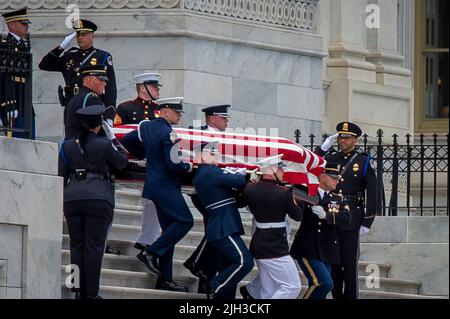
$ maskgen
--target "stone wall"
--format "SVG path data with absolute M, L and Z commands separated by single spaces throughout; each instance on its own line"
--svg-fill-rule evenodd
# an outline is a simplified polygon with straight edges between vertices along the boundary
M 422 282 L 419 293 L 424 295 L 449 296 L 449 217 L 377 217 L 369 233 L 361 237 L 360 260 L 371 260 L 382 263 L 392 264 L 389 274 L 391 278 L 410 280 L 418 280 Z
M 62 205 L 63 180 L 57 176 L 57 157 L 58 151 L 57 144 L 0 137 L 0 192 L 1 196 L 0 205 L 0 298 L 60 298 L 61 285 L 60 270 L 61 261 Z

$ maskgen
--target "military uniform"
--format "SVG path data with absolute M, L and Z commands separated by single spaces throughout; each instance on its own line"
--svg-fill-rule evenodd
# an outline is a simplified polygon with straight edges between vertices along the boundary
M 97 297 L 99 291 L 100 273 L 102 261 L 108 230 L 112 222 L 114 205 L 114 184 L 109 175 L 110 168 L 120 169 L 126 166 L 128 161 L 126 154 L 115 150 L 109 140 L 105 137 L 100 137 L 91 132 L 83 133 L 83 138 L 71 139 L 62 143 L 59 161 L 59 175 L 64 178 L 64 214 L 67 221 L 70 239 L 71 264 L 78 265 L 80 272 L 80 287 L 73 290 L 83 297 L 91 298 Z M 78 114 L 83 123 L 87 117 L 98 117 L 98 126 L 102 123 L 100 115 L 105 109 L 103 105 L 95 105 L 78 110 Z M 97 124 L 89 124 L 89 128 L 94 128 Z
M 153 120 L 159 116 L 159 111 L 157 107 L 157 104 L 151 101 L 146 101 L 141 98 L 137 97 L 136 99 L 130 100 L 122 103 L 117 107 L 114 122 L 115 125 L 134 124 L 138 124 L 144 120 Z
M 234 299 L 236 293 L 237 285 L 251 270 L 254 264 L 253 259 L 244 242 L 241 237 L 244 233 L 243 227 L 240 215 L 232 189 L 245 187 L 246 181 L 245 176 L 238 174 L 232 174 L 225 170 L 215 165 L 211 165 L 201 164 L 196 171 L 194 181 L 195 188 L 208 217 L 205 234 L 207 243 L 211 246 L 215 253 L 218 267 L 218 274 L 211 279 L 209 283 L 210 293 L 208 294 L 209 298 L 215 298 Z
M 246 287 L 249 294 L 256 299 L 297 299 L 301 289 L 301 284 L 295 263 L 289 254 L 289 249 L 286 226 L 286 215 L 297 221 L 301 221 L 303 217 L 303 210 L 294 202 L 292 190 L 272 180 L 267 180 L 263 178 L 260 182 L 248 184 L 243 193 L 243 204 L 247 205 L 255 220 L 256 228 L 250 244 L 250 251 L 255 259 L 258 266 L 258 274 Z
M 331 265 L 337 264 L 341 264 L 340 250 L 338 241 L 337 226 L 342 226 L 350 223 L 351 216 L 349 211 L 349 207 L 342 196 L 330 192 L 326 193 L 320 189 L 320 200 L 319 205 L 326 211 L 326 219 L 321 219 L 311 211 L 311 205 L 305 205 L 304 218 L 297 233 L 296 234 L 291 249 L 291 254 L 298 262 L 301 268 L 307 277 L 309 282 L 309 287 L 303 298 L 306 299 L 325 299 L 327 295 L 331 290 L 333 284 L 331 276 Z
M 351 216 L 351 223 L 347 225 L 339 225 L 338 230 L 338 235 L 341 254 L 341 265 L 336 265 L 332 267 L 333 282 L 334 282 L 333 295 L 334 299 L 345 298 L 354 299 L 358 297 L 359 286 L 357 268 L 359 256 L 359 232 L 361 227 L 370 228 L 375 218 L 377 206 L 376 200 L 376 177 L 371 158 L 368 154 L 360 153 L 355 150 L 345 154 L 341 151 L 331 151 L 327 153 L 320 148 L 315 151 L 329 161 L 340 164 L 341 170 L 341 178 L 336 190 L 338 194 L 343 195 L 349 204 Z M 362 133 L 360 128 L 352 123 L 344 122 L 337 125 L 337 130 L 340 135 L 345 137 L 350 136 L 359 137 Z M 343 290 L 343 284 L 345 284 L 345 290 Z
M 113 106 L 115 109 L 116 105 L 117 93 L 116 80 L 111 53 L 92 47 L 83 51 L 79 48 L 73 47 L 64 53 L 64 49 L 58 46 L 43 57 L 39 64 L 41 70 L 53 72 L 61 72 L 64 78 L 65 84 L 64 93 L 65 91 L 65 106 L 69 103 L 76 94 L 78 94 L 82 87 L 82 74 L 80 70 L 83 66 L 108 65 L 106 77 L 109 79 L 108 84 L 105 89 L 105 95 L 101 97 L 106 107 Z M 87 20 L 80 19 L 81 26 L 76 24 L 74 27 L 75 31 L 88 30 L 95 32 L 97 28 L 95 24 Z
M 26 93 L 27 88 L 26 77 L 16 73 L 12 74 L 1 73 L 0 95 L 0 118 L 4 127 L 8 126 L 14 128 L 25 128 L 25 112 L 23 103 Z M 23 67 L 29 63 L 28 56 L 20 53 L 30 53 L 30 47 L 29 40 L 21 38 L 11 32 L 1 36 L 0 43 L 0 48 L 3 47 L 6 49 L 13 50 L 18 53 L 16 59 L 21 59 L 19 64 Z M 25 8 L 3 14 L 6 22 L 19 21 L 23 23 L 31 24 L 28 14 L 28 9 Z M 32 107 L 32 113 L 31 138 L 34 139 L 35 135 L 35 113 Z M 25 134 L 21 132 L 13 132 L 12 137 L 24 138 Z M 8 117 L 9 112 L 11 123 Z
M 199 277 L 198 293 L 207 293 L 208 286 L 208 282 L 216 275 L 218 268 L 213 248 L 207 243 L 206 236 L 204 236 L 194 252 L 183 265 L 190 270 L 194 275 Z M 218 113 L 214 115 L 218 115 L 229 118 L 228 111 L 231 105 L 223 105 L 219 106 L 212 106 L 201 109 L 207 115 L 212 115 L 212 113 Z M 202 203 L 197 194 L 191 196 L 192 202 L 197 209 L 202 214 L 204 227 L 206 233 L 206 226 L 208 222 L 208 215 L 205 208 Z M 204 131 L 217 131 L 219 130 L 208 125 L 203 125 L 200 129 Z M 188 129 L 194 129 L 194 126 L 189 126 Z
M 71 100 L 67 106 L 64 111 L 65 137 L 66 140 L 77 137 L 80 133 L 79 120 L 78 116 L 76 113 L 78 109 L 83 108 L 87 106 L 94 105 L 103 105 L 101 98 L 88 88 L 83 86 L 78 94 Z M 82 68 L 80 72 L 86 76 L 91 75 L 105 77 L 107 66 L 98 65 L 96 66 L 89 66 Z
M 162 289 L 186 291 L 187 288 L 176 285 L 172 279 L 172 264 L 175 245 L 182 239 L 193 226 L 193 217 L 182 195 L 179 175 L 188 172 L 191 168 L 191 164 L 182 162 L 179 158 L 174 158 L 178 153 L 171 150 L 177 147 L 177 138 L 170 123 L 164 118 L 160 117 L 152 121 L 144 121 L 140 123 L 137 136 L 144 145 L 147 162 L 147 170 L 143 193 L 143 197 L 153 201 L 157 209 L 158 219 L 162 229 L 162 234 L 153 244 L 147 247 L 149 263 L 160 277 L 156 287 Z M 160 100 L 159 109 L 169 107 L 181 113 L 182 105 L 180 101 Z M 155 264 L 158 259 L 159 265 Z

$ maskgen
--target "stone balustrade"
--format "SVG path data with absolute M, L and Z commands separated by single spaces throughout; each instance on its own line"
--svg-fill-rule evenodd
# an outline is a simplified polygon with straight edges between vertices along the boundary
M 26 5 L 32 10 L 42 9 L 46 10 L 59 9 L 64 9 L 70 4 L 74 4 L 78 5 L 80 9 L 182 9 L 194 12 L 248 20 L 268 23 L 273 25 L 290 27 L 316 32 L 319 18 L 318 11 L 318 0 L 309 0 L 305 1 L 291 0 L 94 0 L 73 0 L 69 1 L 63 0 L 0 0 L 0 10 L 15 9 L 22 7 Z

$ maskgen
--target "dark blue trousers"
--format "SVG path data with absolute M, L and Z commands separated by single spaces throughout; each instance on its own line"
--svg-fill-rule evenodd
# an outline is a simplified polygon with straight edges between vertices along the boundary
M 235 299 L 237 286 L 240 281 L 251 271 L 254 265 L 253 257 L 239 234 L 235 234 L 221 239 L 209 242 L 211 246 L 214 250 L 216 255 L 218 267 L 218 272 L 217 276 L 213 277 L 209 284 L 211 290 L 215 292 L 219 298 L 228 299 Z
M 188 233 L 188 231 L 192 228 L 194 221 L 191 213 L 181 193 L 181 189 L 177 191 L 168 191 L 161 196 L 155 196 L 151 198 L 156 206 L 159 221 L 162 231 L 161 236 L 150 246 L 150 250 L 159 258 L 159 266 L 164 280 L 172 281 L 173 257 L 175 245 Z
M 302 258 L 297 260 L 301 268 L 308 280 L 308 289 L 302 299 L 326 299 L 328 293 L 332 290 L 333 286 L 333 281 L 331 275 L 331 265 L 325 262 L 318 260 L 312 259 Z

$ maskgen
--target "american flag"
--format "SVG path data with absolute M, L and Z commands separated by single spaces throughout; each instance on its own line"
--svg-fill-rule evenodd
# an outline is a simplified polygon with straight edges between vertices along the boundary
M 286 166 L 285 169 L 284 181 L 289 184 L 304 185 L 308 187 L 309 191 L 309 195 L 316 195 L 318 187 L 318 176 L 322 173 L 326 162 L 323 158 L 314 153 L 308 149 L 285 138 L 266 136 L 226 132 L 217 132 L 178 128 L 173 128 L 179 140 L 178 144 L 181 152 L 181 156 L 184 161 L 194 162 L 193 150 L 203 142 L 219 142 L 215 149 L 220 153 L 217 157 L 219 166 L 223 167 L 228 166 L 244 168 L 251 170 L 257 169 L 259 161 L 278 155 L 282 155 L 281 159 Z M 138 125 L 123 125 L 114 127 L 113 131 L 118 139 L 121 140 L 125 134 L 137 129 Z

